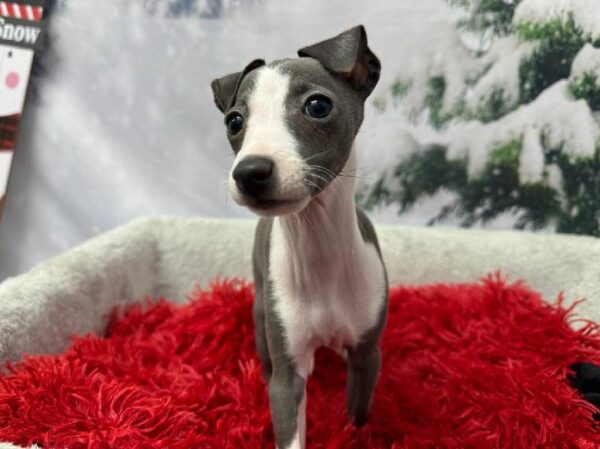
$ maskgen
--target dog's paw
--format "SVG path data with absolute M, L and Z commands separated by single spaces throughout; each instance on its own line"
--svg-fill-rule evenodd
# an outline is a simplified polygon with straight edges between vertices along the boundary
M 353 424 L 355 428 L 359 428 L 363 426 L 368 422 L 369 418 L 369 414 L 368 412 L 364 413 L 359 412 L 352 416 L 352 418 Z
M 368 415 L 367 417 L 361 418 L 355 418 L 354 423 L 353 423 L 355 428 L 358 428 L 356 429 L 363 427 L 368 421 Z

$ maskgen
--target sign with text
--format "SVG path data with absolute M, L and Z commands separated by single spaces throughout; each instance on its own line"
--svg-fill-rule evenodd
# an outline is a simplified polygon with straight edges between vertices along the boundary
M 0 1 L 0 219 L 15 148 L 16 137 L 23 110 L 35 49 L 39 48 L 43 18 L 43 2 L 38 0 L 25 1 L 17 0 L 9 2 Z

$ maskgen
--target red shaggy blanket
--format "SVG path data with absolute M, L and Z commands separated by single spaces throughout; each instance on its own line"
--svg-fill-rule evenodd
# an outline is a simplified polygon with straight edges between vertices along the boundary
M 567 326 L 568 309 L 546 305 L 538 295 L 520 284 L 508 285 L 493 277 L 476 284 L 394 288 L 391 293 L 389 323 L 382 342 L 383 364 L 370 422 L 356 431 L 345 417 L 345 372 L 342 360 L 327 351 L 318 352 L 315 374 L 308 383 L 308 449 L 424 448 L 600 448 L 600 434 L 591 420 L 592 406 L 585 404 L 565 381 L 570 363 L 585 360 L 600 362 L 600 340 L 597 326 L 590 324 L 577 333 Z M 250 284 L 234 280 L 214 284 L 209 291 L 197 291 L 186 306 L 174 306 L 163 300 L 144 307 L 135 306 L 119 317 L 113 316 L 106 338 L 91 336 L 75 338 L 73 346 L 62 355 L 28 357 L 0 379 L 0 440 L 26 445 L 36 443 L 46 448 L 169 448 L 274 448 L 266 392 L 254 346 L 252 315 L 253 288 Z

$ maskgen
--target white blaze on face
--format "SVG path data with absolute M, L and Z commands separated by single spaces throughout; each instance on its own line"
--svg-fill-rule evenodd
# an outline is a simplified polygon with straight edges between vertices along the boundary
M 0 48 L 0 117 L 21 113 L 27 87 L 29 75 L 33 58 L 33 50 L 2 45 Z
M 273 199 L 288 200 L 297 200 L 306 197 L 309 193 L 304 184 L 304 163 L 297 150 L 297 143 L 294 137 L 286 126 L 286 99 L 288 95 L 290 83 L 289 76 L 271 67 L 258 68 L 254 87 L 248 99 L 248 116 L 246 120 L 244 140 L 241 148 L 234 161 L 229 178 L 230 193 L 237 202 L 243 201 L 232 176 L 233 171 L 238 163 L 246 156 L 263 156 L 274 160 L 274 175 L 277 181 L 277 187 L 273 194 Z

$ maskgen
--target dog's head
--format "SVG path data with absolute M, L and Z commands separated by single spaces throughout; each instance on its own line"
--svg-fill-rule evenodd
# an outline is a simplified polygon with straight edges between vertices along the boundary
M 244 70 L 213 81 L 212 86 L 216 105 L 224 113 L 228 139 L 236 156 L 229 177 L 229 189 L 234 200 L 262 216 L 281 215 L 300 211 L 338 175 L 348 159 L 354 139 L 363 120 L 364 103 L 379 79 L 380 62 L 368 47 L 366 33 L 363 26 L 358 26 L 330 39 L 298 50 L 300 58 L 280 60 L 267 65 L 263 60 L 253 60 Z

